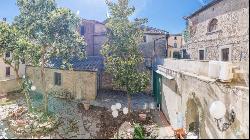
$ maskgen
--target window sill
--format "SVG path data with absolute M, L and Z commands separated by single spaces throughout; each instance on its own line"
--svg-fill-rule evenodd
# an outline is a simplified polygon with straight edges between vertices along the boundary
M 222 32 L 222 30 L 215 30 L 217 31 L 207 32 L 206 35 L 209 35 Z

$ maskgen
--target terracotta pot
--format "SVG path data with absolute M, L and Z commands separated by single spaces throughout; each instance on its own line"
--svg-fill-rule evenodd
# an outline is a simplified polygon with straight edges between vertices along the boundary
M 85 110 L 89 110 L 90 106 L 90 103 L 82 103 L 84 104 L 84 108 Z
M 141 121 L 146 121 L 146 119 L 147 115 L 145 114 L 139 114 L 139 117 Z

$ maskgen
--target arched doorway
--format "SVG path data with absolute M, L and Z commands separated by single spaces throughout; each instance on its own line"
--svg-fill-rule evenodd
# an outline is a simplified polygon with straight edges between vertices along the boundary
M 186 130 L 189 132 L 191 132 L 197 135 L 198 137 L 200 133 L 199 124 L 199 113 L 198 106 L 195 102 L 194 99 L 189 99 L 187 103 L 187 110 L 185 115 L 186 121 Z

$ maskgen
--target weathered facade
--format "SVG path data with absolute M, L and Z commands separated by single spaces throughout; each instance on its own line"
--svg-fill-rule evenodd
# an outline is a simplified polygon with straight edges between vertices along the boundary
M 70 96 L 71 97 L 75 99 L 79 99 L 94 100 L 97 94 L 97 72 L 85 71 L 74 71 L 66 70 L 54 69 L 46 68 L 45 70 L 46 90 L 51 94 L 59 92 L 62 92 L 57 94 L 64 94 L 66 95 L 61 95 L 59 95 L 63 98 L 66 98 L 66 96 Z M 36 67 L 27 66 L 26 71 L 28 77 L 32 80 L 34 85 L 36 86 L 38 91 L 41 91 L 42 86 L 41 81 L 41 73 L 40 68 Z M 55 82 L 55 73 L 57 73 L 61 74 L 61 85 L 56 85 Z M 69 95 L 65 94 L 69 92 Z
M 181 56 L 180 51 L 183 46 L 184 42 L 184 40 L 182 34 L 170 34 L 170 36 L 168 38 L 168 44 L 167 48 L 168 52 L 167 57 L 170 58 L 180 58 L 180 54 Z
M 164 64 L 157 67 L 155 84 L 158 89 L 154 91 L 162 110 L 170 122 L 174 129 L 182 128 L 186 129 L 186 133 L 193 132 L 201 138 L 249 138 L 249 50 L 249 24 L 248 20 L 249 0 L 243 0 L 238 1 L 232 0 L 216 0 L 203 7 L 187 18 L 189 23 L 190 35 L 189 41 L 185 44 L 184 48 L 191 59 L 185 60 L 165 59 Z M 226 106 L 226 114 L 222 119 L 218 126 L 209 109 L 214 101 L 221 101 Z M 229 122 L 230 117 L 233 110 L 236 115 L 235 121 L 224 131 L 219 131 L 223 124 Z
M 2 94 L 13 91 L 21 89 L 20 88 L 20 86 L 19 86 L 17 81 L 16 80 L 16 75 L 14 69 L 8 65 L 4 63 L 3 58 L 0 58 L 0 94 Z M 19 75 L 20 77 L 25 74 L 25 64 L 22 64 L 22 62 L 20 62 L 19 71 Z M 11 58 L 11 52 L 8 57 L 9 58 L 7 58 L 5 54 L 4 58 L 7 59 L 12 59 Z
M 93 20 L 89 20 L 83 19 L 80 25 L 79 31 L 82 36 L 84 36 L 86 43 L 88 44 L 86 50 L 87 56 L 101 56 L 100 51 L 106 39 L 106 29 L 105 25 L 101 22 L 100 22 Z
M 249 61 L 249 8 L 249 0 L 218 0 L 214 1 L 206 7 L 196 12 L 187 18 L 190 35 L 189 39 L 185 46 L 187 52 L 191 59 L 199 60 L 199 50 L 204 50 L 204 60 L 213 60 L 222 61 L 222 50 L 228 47 L 229 51 L 229 61 L 235 62 L 244 61 Z
M 80 60 L 76 58 L 70 61 L 72 62 L 69 63 L 73 64 L 73 69 L 71 70 L 67 70 L 61 69 L 62 62 L 60 58 L 52 59 L 50 63 L 46 68 L 45 71 L 46 90 L 51 93 L 54 94 L 59 94 L 59 97 L 66 98 L 70 97 L 72 98 L 82 100 L 80 99 L 89 100 L 93 100 L 95 99 L 100 85 L 100 72 L 102 68 L 102 60 L 98 57 L 89 57 L 83 60 Z M 41 72 L 39 67 L 26 66 L 26 74 L 33 82 L 33 86 L 34 84 L 37 88 L 40 92 L 42 87 L 41 78 Z

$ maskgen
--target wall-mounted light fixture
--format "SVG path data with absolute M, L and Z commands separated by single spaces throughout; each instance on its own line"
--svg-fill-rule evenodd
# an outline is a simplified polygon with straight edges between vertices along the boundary
M 231 110 L 229 114 L 229 121 L 226 123 L 222 123 L 222 118 L 225 116 L 226 112 L 226 108 L 224 104 L 220 101 L 214 101 L 211 105 L 209 109 L 211 115 L 215 120 L 217 122 L 217 126 L 220 131 L 222 131 L 222 132 L 227 130 L 232 124 L 235 121 L 236 115 L 235 113 L 234 110 Z

